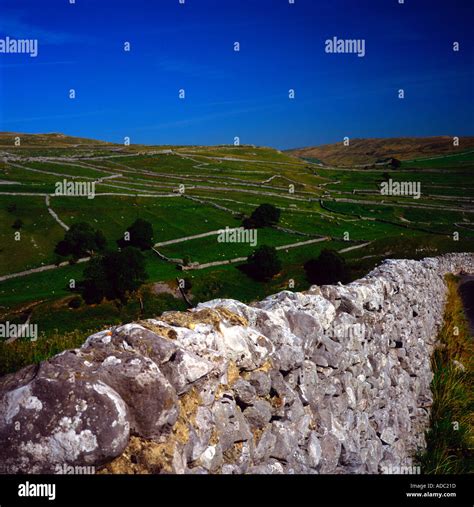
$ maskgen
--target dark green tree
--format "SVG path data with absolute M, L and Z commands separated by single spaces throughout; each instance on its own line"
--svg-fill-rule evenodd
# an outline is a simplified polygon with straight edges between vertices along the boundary
M 79 222 L 72 225 L 69 230 L 65 233 L 64 239 L 57 243 L 55 250 L 55 253 L 62 256 L 71 256 L 75 259 L 86 256 L 92 255 L 98 252 L 102 252 L 105 248 L 106 244 L 106 239 L 102 232 L 93 228 L 90 224 L 83 222 Z
M 350 271 L 343 257 L 336 251 L 326 249 L 322 251 L 317 259 L 312 259 L 306 262 L 304 267 L 308 281 L 313 284 L 320 285 L 324 285 L 335 284 L 339 282 L 346 283 L 350 280 Z
M 247 259 L 246 272 L 253 278 L 260 281 L 267 281 L 280 272 L 282 266 L 276 250 L 274 247 L 263 245 L 255 250 Z
M 119 239 L 117 242 L 120 248 L 125 248 L 129 246 L 135 247 L 141 250 L 148 250 L 152 248 L 154 244 L 153 239 L 153 227 L 151 223 L 145 220 L 138 218 L 127 230 L 129 237 L 128 241 L 124 238 Z
M 90 305 L 100 303 L 106 296 L 109 284 L 107 278 L 105 267 L 104 257 L 94 257 L 89 262 L 83 273 L 84 280 L 78 283 L 78 289 L 86 303 Z
M 400 167 L 402 163 L 401 162 L 400 160 L 393 158 L 392 158 L 390 162 L 390 167 L 394 169 L 396 169 Z
M 274 225 L 278 223 L 280 219 L 281 212 L 278 208 L 271 204 L 264 203 L 260 205 L 252 212 L 251 216 L 243 221 L 243 226 L 248 229 L 251 228 L 260 228 Z
M 87 267 L 84 271 L 84 279 L 79 285 L 79 289 L 84 300 L 89 304 L 99 303 L 105 298 L 109 300 L 117 300 L 124 305 L 130 296 L 138 290 L 148 278 L 145 258 L 139 249 L 132 247 L 128 247 L 118 252 L 110 252 L 103 256 L 93 258 Z

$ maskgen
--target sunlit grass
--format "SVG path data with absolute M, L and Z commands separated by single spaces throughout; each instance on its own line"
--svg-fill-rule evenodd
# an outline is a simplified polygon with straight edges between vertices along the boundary
M 419 457 L 423 473 L 432 474 L 456 474 L 472 472 L 474 463 L 473 443 L 474 405 L 472 364 L 474 348 L 467 321 L 463 311 L 462 301 L 458 293 L 458 283 L 456 277 L 449 274 L 446 278 L 448 286 L 448 295 L 443 324 L 438 337 L 439 343 L 432 357 L 432 365 L 434 376 L 431 387 L 434 399 L 430 419 L 430 428 L 427 433 L 427 450 Z

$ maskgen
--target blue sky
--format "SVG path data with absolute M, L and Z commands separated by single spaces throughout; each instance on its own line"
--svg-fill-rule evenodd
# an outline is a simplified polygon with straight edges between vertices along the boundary
M 293 6 L 286 0 L 185 0 L 185 6 L 174 0 L 77 0 L 74 6 L 67 0 L 0 0 L 0 38 L 38 38 L 39 56 L 0 54 L 0 131 L 30 132 L 55 132 L 120 142 L 128 135 L 133 143 L 160 144 L 230 144 L 237 135 L 241 142 L 285 148 L 337 142 L 343 138 L 474 134 L 474 37 L 472 31 L 474 4 L 473 0 L 406 0 L 403 6 L 396 0 L 296 0 Z M 366 55 L 325 53 L 325 40 L 334 37 L 342 39 L 365 39 Z M 178 99 L 178 89 L 186 90 L 186 100 Z M 295 100 L 288 100 L 288 89 L 295 89 Z M 131 42 L 131 52 L 123 51 L 124 41 Z M 460 42 L 460 52 L 452 51 L 453 41 Z M 398 89 L 405 89 L 405 100 L 398 99 Z M 76 100 L 69 99 L 69 89 L 76 90 Z M 241 43 L 240 53 L 233 50 L 235 40 Z

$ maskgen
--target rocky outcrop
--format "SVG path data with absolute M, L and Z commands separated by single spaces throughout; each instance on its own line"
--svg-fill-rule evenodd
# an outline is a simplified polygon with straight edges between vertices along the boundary
M 53 473 L 57 465 L 95 466 L 109 472 L 233 473 L 379 473 L 383 467 L 411 465 L 414 453 L 423 447 L 431 401 L 430 358 L 442 317 L 446 291 L 443 277 L 447 273 L 474 272 L 473 254 L 453 254 L 421 261 L 389 260 L 360 280 L 347 285 L 313 287 L 303 294 L 285 291 L 248 306 L 236 300 L 213 300 L 188 312 L 167 312 L 159 318 L 116 327 L 90 336 L 81 348 L 64 352 L 36 366 L 31 366 L 0 379 L 0 460 L 8 472 Z

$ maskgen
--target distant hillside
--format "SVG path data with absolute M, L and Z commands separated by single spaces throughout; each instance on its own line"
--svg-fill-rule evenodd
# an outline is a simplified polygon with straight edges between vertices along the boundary
M 90 139 L 69 136 L 59 133 L 33 134 L 6 132 L 0 132 L 0 146 L 13 146 L 16 137 L 20 137 L 21 144 L 22 146 L 39 147 L 61 147 L 94 146 L 112 146 L 112 143 Z
M 372 164 L 381 159 L 392 157 L 402 160 L 407 160 L 458 153 L 474 148 L 474 136 L 460 138 L 460 147 L 453 147 L 452 137 L 446 136 L 436 136 L 438 137 L 415 138 L 390 138 L 368 139 L 350 139 L 350 146 L 344 146 L 342 142 L 332 144 L 288 150 L 289 154 L 300 157 L 317 159 L 326 164 L 343 166 Z

